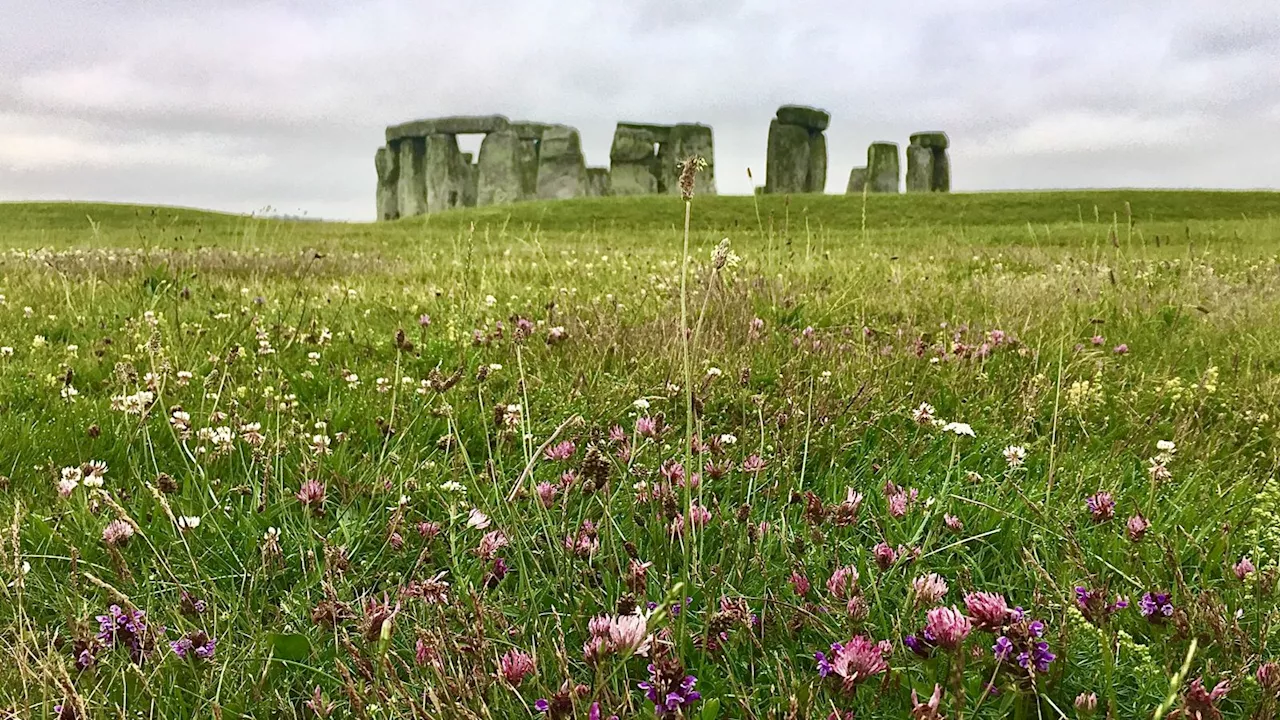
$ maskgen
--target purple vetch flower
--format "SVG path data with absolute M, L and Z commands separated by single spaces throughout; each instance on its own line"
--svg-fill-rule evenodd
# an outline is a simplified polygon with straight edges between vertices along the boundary
M 217 641 L 202 631 L 194 631 L 177 640 L 169 643 L 170 647 L 174 654 L 183 659 L 190 657 L 207 660 L 213 657 Z
M 138 609 L 126 611 L 118 605 L 111 605 L 107 614 L 96 616 L 99 626 L 99 631 L 96 637 L 106 647 L 126 647 L 135 663 L 141 664 L 154 648 L 156 635 L 164 634 L 163 628 L 152 629 L 148 626 L 145 611 Z
M 1173 615 L 1174 609 L 1171 603 L 1171 597 L 1169 593 L 1154 592 L 1148 592 L 1143 595 L 1138 604 L 1140 613 L 1150 622 L 1158 624 L 1162 623 Z
M 654 705 L 657 716 L 664 719 L 680 716 L 683 711 L 701 698 L 701 694 L 694 689 L 697 680 L 695 676 L 685 673 L 683 665 L 676 658 L 667 658 L 650 664 L 648 668 L 650 677 L 648 681 L 638 683 L 638 687 L 645 691 L 645 695 Z
M 1094 521 L 1099 523 L 1104 522 L 1113 518 L 1115 513 L 1115 500 L 1110 492 L 1101 491 L 1085 499 L 1085 503 Z
M 1122 596 L 1117 596 L 1113 602 L 1107 602 L 1107 591 L 1103 589 L 1090 590 L 1078 585 L 1075 589 L 1077 604 L 1082 613 L 1091 623 L 1098 624 L 1105 621 L 1114 613 L 1129 606 L 1129 600 Z
M 1013 619 L 1011 623 L 997 639 L 992 648 L 993 655 L 998 662 L 1013 664 L 1031 674 L 1047 672 L 1050 664 L 1057 657 L 1050 651 L 1048 643 L 1043 638 L 1045 627 L 1043 622 L 1027 618 L 1020 608 L 1016 608 L 1011 615 Z

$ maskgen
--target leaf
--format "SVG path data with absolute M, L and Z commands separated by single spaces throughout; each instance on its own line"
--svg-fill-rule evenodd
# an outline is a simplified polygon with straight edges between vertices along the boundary
M 700 720 L 716 720 L 719 716 L 721 704 L 719 698 L 706 701 L 703 706 L 700 715 Z
M 274 656 L 283 659 L 295 662 L 301 662 L 307 659 L 311 653 L 311 648 L 308 638 L 300 633 L 270 633 L 269 640 Z

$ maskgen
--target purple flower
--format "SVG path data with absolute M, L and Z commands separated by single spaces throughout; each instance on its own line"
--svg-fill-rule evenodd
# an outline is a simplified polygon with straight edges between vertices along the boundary
M 1127 608 L 1129 604 L 1128 599 L 1122 596 L 1117 596 L 1113 602 L 1108 603 L 1106 598 L 1107 594 L 1105 590 L 1090 590 L 1083 587 L 1077 586 L 1075 592 L 1078 606 L 1082 613 L 1091 623 L 1098 624 L 1108 619 L 1110 615 L 1121 609 Z
M 548 700 L 544 698 L 541 698 L 535 701 L 534 706 L 537 711 L 541 713 L 545 713 L 550 709 L 550 704 Z
M 1153 623 L 1162 623 L 1173 615 L 1174 609 L 1171 603 L 1170 593 L 1146 592 L 1139 602 L 1139 610 L 1143 617 Z
M 180 658 L 185 659 L 191 656 L 200 659 L 211 659 L 215 653 L 216 640 L 202 631 L 194 631 L 176 641 L 169 642 L 171 650 Z
M 997 661 L 1003 662 L 1007 660 L 1014 648 L 1012 641 L 1007 636 L 1001 636 L 996 641 L 992 648 L 993 655 Z
M 638 683 L 639 688 L 645 691 L 646 697 L 654 704 L 656 713 L 659 718 L 667 718 L 674 717 L 684 709 L 701 699 L 701 694 L 694 689 L 697 679 L 692 675 L 675 676 L 673 670 L 683 671 L 683 666 L 676 661 L 664 661 L 661 668 L 654 664 L 649 664 L 650 681 Z
M 1113 518 L 1115 511 L 1115 502 L 1111 493 L 1107 492 L 1099 492 L 1094 495 L 1086 498 L 1085 503 L 1092 517 L 1095 522 L 1104 522 Z
M 154 647 L 155 639 L 154 634 L 163 634 L 163 627 L 154 633 L 148 625 L 145 612 L 139 609 L 126 611 L 117 605 L 111 605 L 107 614 L 96 616 L 99 626 L 99 631 L 96 637 L 99 642 L 108 647 L 127 647 L 134 662 L 140 664 Z

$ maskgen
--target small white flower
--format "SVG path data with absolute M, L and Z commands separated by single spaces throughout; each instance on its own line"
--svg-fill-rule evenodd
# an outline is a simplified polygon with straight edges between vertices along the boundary
M 720 436 L 720 441 L 723 445 L 728 446 L 734 445 L 739 440 L 735 435 L 726 433 Z
M 461 494 L 465 494 L 466 490 L 465 486 L 458 482 L 450 480 L 443 483 L 439 486 L 441 490 L 448 493 Z
M 1174 442 L 1169 440 L 1158 440 L 1156 446 L 1159 451 L 1166 452 L 1171 454 L 1176 451 L 1176 446 Z
M 647 400 L 643 398 L 639 398 L 633 402 L 633 407 L 639 410 L 646 410 L 650 408 L 650 404 Z
M 471 508 L 468 514 L 467 527 L 475 529 L 485 529 L 489 527 L 491 523 L 490 518 L 476 508 Z
M 1008 464 L 1012 468 L 1016 468 L 1022 466 L 1025 460 L 1027 452 L 1024 446 L 1011 445 L 1003 449 L 1002 453 Z
M 184 531 L 196 528 L 200 525 L 200 516 L 178 516 L 177 521 L 178 527 Z
M 944 432 L 951 432 L 958 436 L 977 437 L 971 426 L 967 423 L 955 422 L 949 422 L 942 428 Z

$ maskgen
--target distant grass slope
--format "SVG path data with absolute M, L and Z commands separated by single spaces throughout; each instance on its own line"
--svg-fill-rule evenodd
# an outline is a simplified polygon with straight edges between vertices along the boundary
M 461 230 L 586 234 L 614 231 L 663 232 L 675 229 L 682 216 L 679 198 L 666 195 L 619 198 L 596 198 L 463 209 L 388 223 L 348 223 L 264 219 L 192 209 L 100 203 L 0 203 L 0 245 L 21 247 L 78 245 L 84 243 L 139 245 L 171 244 L 220 245 L 269 236 L 286 237 L 303 244 L 326 244 L 339 234 L 345 243 L 400 244 L 408 237 L 454 236 Z M 843 233 L 862 230 L 957 230 L 986 227 L 1026 228 L 1056 225 L 1127 226 L 1130 215 L 1135 226 L 1209 221 L 1269 220 L 1280 216 L 1280 192 L 1258 191 L 1119 190 L 883 195 L 859 196 L 831 195 L 763 196 L 701 196 L 695 199 L 694 225 L 697 232 L 763 231 L 775 234 Z

